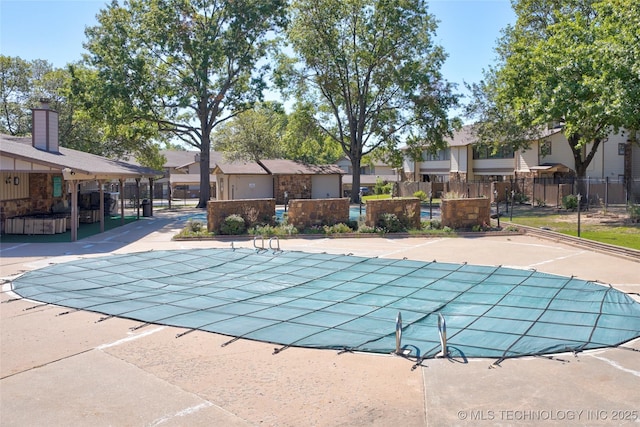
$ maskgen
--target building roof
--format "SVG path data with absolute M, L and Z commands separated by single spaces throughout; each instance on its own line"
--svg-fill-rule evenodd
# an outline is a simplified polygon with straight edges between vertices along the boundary
M 474 125 L 465 125 L 459 130 L 454 131 L 452 138 L 445 138 L 445 140 L 449 146 L 463 146 L 470 145 L 476 142 L 476 137 L 474 131 Z
M 219 163 L 215 168 L 213 172 L 215 174 L 240 175 L 266 175 L 269 173 L 257 163 L 253 162 L 235 161 L 236 162 L 223 163 Z
M 545 163 L 535 166 L 531 166 L 529 169 L 532 171 L 556 172 L 560 172 L 564 173 L 571 172 L 571 168 L 570 168 L 565 165 L 561 163 Z
M 289 175 L 293 174 L 310 175 L 344 174 L 344 171 L 336 165 L 312 165 L 285 159 L 271 159 L 269 160 L 263 160 L 259 162 L 266 168 L 269 173 L 275 175 Z
M 33 147 L 31 137 L 17 137 L 0 134 L 0 157 L 3 157 L 2 162 L 3 169 L 8 167 L 6 162 L 10 162 L 14 158 L 12 170 L 36 171 L 30 163 L 40 165 L 47 170 L 65 170 L 83 179 L 109 179 L 139 177 L 154 177 L 162 174 L 162 172 L 145 167 L 122 161 L 109 159 L 104 157 L 80 151 L 62 147 L 56 152 L 43 150 Z
M 240 175 L 315 175 L 342 174 L 345 172 L 336 165 L 310 165 L 291 160 L 281 159 L 270 159 L 268 160 L 262 160 L 258 162 L 251 162 L 239 161 L 227 163 L 219 163 L 214 170 L 215 174 Z
M 161 150 L 161 154 L 165 156 L 166 160 L 164 167 L 169 168 L 185 168 L 192 164 L 197 163 L 199 160 L 200 152 L 198 151 Z M 214 168 L 218 164 L 223 162 L 223 157 L 222 153 L 215 151 L 210 151 L 210 168 Z
M 477 137 L 475 134 L 475 128 L 476 124 L 470 124 L 464 126 L 460 129 L 453 132 L 453 137 L 444 138 L 449 147 L 457 147 L 471 145 L 477 142 Z M 545 126 L 536 131 L 532 132 L 529 136 L 532 141 L 535 140 L 545 138 L 563 131 L 562 127 L 549 128 Z
M 200 185 L 200 174 L 171 174 L 170 178 L 164 178 L 172 185 Z M 215 175 L 210 175 L 209 180 L 210 183 L 216 181 Z M 160 182 L 161 180 L 157 181 Z

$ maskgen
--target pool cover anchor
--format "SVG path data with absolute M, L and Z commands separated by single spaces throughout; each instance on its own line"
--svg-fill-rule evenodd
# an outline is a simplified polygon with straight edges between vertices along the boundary
M 436 354 L 436 358 L 448 358 L 449 356 L 447 346 L 446 323 L 445 319 L 442 313 L 438 313 L 438 330 L 440 338 L 441 346 L 441 351 Z
M 274 352 L 273 350 L 272 355 L 276 355 L 285 350 L 291 347 L 290 345 L 285 345 L 282 347 L 278 348 L 274 348 Z

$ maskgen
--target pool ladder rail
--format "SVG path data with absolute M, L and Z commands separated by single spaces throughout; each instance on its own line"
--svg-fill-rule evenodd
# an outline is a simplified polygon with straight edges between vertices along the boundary
M 436 358 L 449 358 L 449 353 L 447 347 L 446 322 L 443 314 L 438 312 L 438 329 L 441 345 L 441 351 L 435 355 Z M 402 347 L 402 317 L 401 312 L 398 312 L 396 319 L 396 325 L 395 332 L 396 338 L 396 346 L 394 354 L 405 357 L 408 356 L 408 350 Z

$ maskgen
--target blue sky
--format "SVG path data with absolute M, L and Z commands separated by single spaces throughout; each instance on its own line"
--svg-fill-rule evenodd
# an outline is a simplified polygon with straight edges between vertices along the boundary
M 18 56 L 26 60 L 45 59 L 57 67 L 62 67 L 71 62 L 79 60 L 83 51 L 82 45 L 85 40 L 84 28 L 96 24 L 95 15 L 108 3 L 102 0 L 0 0 L 0 53 L 7 56 Z M 482 77 L 482 70 L 494 63 L 495 54 L 494 50 L 496 40 L 500 35 L 500 30 L 510 23 L 515 23 L 515 16 L 511 8 L 509 0 L 429 0 L 429 10 L 440 21 L 435 40 L 446 49 L 449 57 L 442 70 L 446 80 L 459 84 L 459 91 L 463 90 L 463 80 L 469 83 L 478 82 Z

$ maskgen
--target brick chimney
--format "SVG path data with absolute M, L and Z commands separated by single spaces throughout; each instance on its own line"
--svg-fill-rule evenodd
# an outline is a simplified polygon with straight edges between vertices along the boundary
M 49 109 L 49 99 L 40 99 L 41 107 L 32 109 L 32 146 L 38 149 L 53 152 L 59 152 L 58 119 L 58 112 Z

